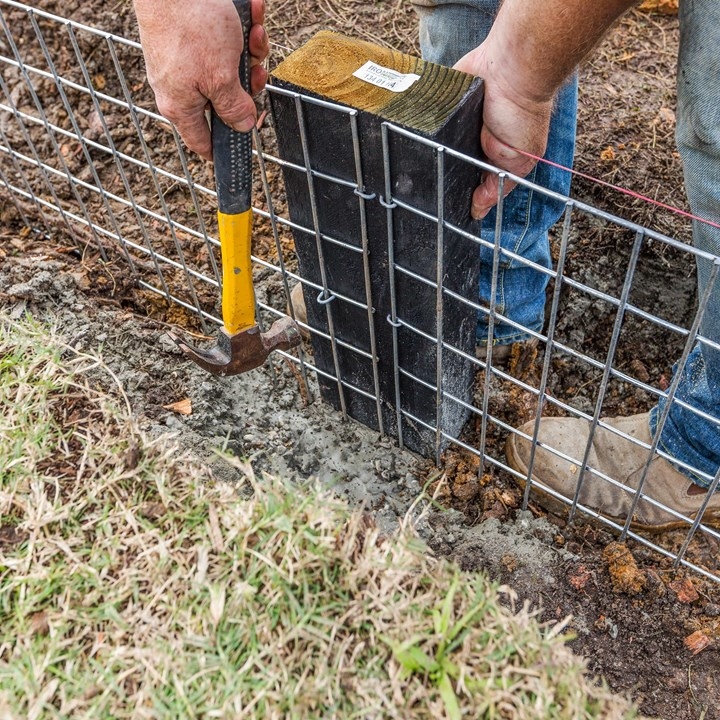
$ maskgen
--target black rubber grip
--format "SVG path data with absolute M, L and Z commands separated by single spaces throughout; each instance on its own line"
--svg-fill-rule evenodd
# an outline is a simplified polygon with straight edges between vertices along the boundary
M 235 131 L 223 122 L 213 109 L 211 115 L 211 127 L 216 187 L 218 198 L 218 210 L 226 214 L 238 214 L 249 210 L 251 206 L 252 176 L 252 132 L 243 133 Z M 242 87 L 250 94 L 250 68 L 249 35 L 252 22 L 250 0 L 232 0 L 241 20 L 243 32 L 243 47 L 239 68 L 239 74 Z

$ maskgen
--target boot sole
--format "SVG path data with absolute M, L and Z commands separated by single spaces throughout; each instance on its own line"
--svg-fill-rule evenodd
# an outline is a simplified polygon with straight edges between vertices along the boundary
M 541 487 L 533 484 L 530 493 L 540 506 L 552 513 L 559 516 L 567 515 L 571 506 L 560 501 L 551 495 L 543 491 Z M 643 531 L 652 534 L 657 534 L 676 529 L 688 529 L 688 523 L 679 520 L 657 525 L 648 525 L 633 520 L 630 524 L 630 529 Z M 515 447 L 515 436 L 511 434 L 506 444 L 506 455 L 509 465 L 517 471 L 527 476 L 527 466 L 520 458 Z M 715 527 L 720 527 L 720 510 L 706 510 L 703 519 L 703 524 Z M 609 515 L 598 511 L 600 516 L 617 524 L 624 526 L 626 519 Z M 614 530 L 591 516 L 583 513 L 583 518 L 589 522 L 607 529 Z M 518 478 L 513 476 L 513 480 L 525 491 L 527 481 L 523 478 Z M 535 483 L 542 482 L 533 474 L 532 478 Z M 689 517 L 694 521 L 697 513 Z

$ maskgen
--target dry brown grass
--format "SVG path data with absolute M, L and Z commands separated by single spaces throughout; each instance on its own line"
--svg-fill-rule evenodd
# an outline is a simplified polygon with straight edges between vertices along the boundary
M 166 438 L 150 440 L 137 430 L 116 384 L 113 399 L 96 386 L 105 369 L 100 359 L 74 352 L 53 333 L 31 322 L 12 327 L 0 318 L 0 514 L 0 717 L 5 718 L 441 718 L 619 718 L 633 715 L 627 703 L 583 678 L 583 663 L 565 647 L 561 626 L 540 626 L 528 608 L 510 611 L 511 592 L 430 556 L 408 527 L 397 538 L 381 539 L 371 522 L 316 486 L 297 487 L 274 478 L 255 479 L 249 465 L 228 457 L 246 476 L 253 497 L 244 500 L 233 486 L 213 482 L 205 468 Z

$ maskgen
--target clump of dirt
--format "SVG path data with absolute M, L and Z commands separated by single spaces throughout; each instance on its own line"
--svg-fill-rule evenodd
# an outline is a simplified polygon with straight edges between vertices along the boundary
M 615 592 L 624 593 L 630 595 L 639 595 L 644 589 L 647 582 L 646 576 L 639 568 L 632 554 L 624 543 L 613 542 L 604 547 L 603 556 L 608 564 L 608 570 Z

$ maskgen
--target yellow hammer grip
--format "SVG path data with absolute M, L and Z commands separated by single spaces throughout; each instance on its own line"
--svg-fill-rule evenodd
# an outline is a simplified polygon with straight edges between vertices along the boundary
M 226 214 L 218 211 L 218 225 L 221 250 L 223 282 L 222 295 L 222 313 L 225 330 L 232 335 L 255 326 L 255 300 L 253 286 L 251 261 L 252 209 L 238 214 Z

